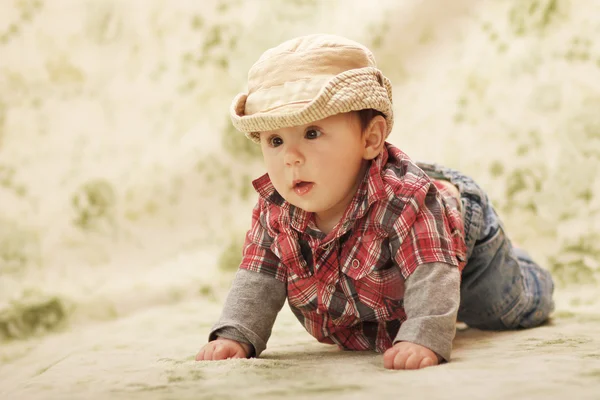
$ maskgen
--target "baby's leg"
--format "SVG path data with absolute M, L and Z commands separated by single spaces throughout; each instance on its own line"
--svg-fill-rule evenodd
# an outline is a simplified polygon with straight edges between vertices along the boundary
M 419 163 L 420 167 L 433 179 L 441 179 L 450 182 L 458 189 L 461 205 L 460 210 L 464 220 L 468 262 L 462 273 L 461 288 L 461 302 L 458 314 L 458 319 L 470 326 L 485 329 L 501 330 L 522 327 L 526 328 L 539 325 L 545 321 L 554 308 L 554 303 L 552 297 L 554 286 L 550 273 L 536 264 L 526 252 L 513 246 L 505 233 L 504 228 L 487 195 L 474 180 L 458 171 L 435 164 Z
M 555 307 L 552 297 L 554 286 L 550 273 L 537 265 L 525 251 L 512 246 L 502 227 L 498 226 L 487 239 L 477 243 L 462 276 L 461 291 L 461 302 L 457 318 L 473 328 L 499 330 L 519 328 L 528 328 L 540 325 L 547 319 Z

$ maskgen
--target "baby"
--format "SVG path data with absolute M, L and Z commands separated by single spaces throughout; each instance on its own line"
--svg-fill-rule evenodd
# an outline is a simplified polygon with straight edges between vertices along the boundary
M 209 333 L 209 342 L 197 353 L 196 360 L 258 357 L 265 349 L 275 320 L 286 299 L 298 320 L 319 342 L 333 344 L 347 350 L 371 350 L 383 353 L 383 367 L 390 369 L 419 369 L 450 360 L 457 319 L 476 329 L 499 330 L 534 327 L 544 322 L 554 308 L 552 277 L 524 252 L 512 245 L 485 192 L 472 179 L 455 170 L 435 164 L 415 163 L 398 148 L 385 141 L 393 127 L 392 90 L 390 82 L 377 67 L 372 53 L 361 44 L 334 35 L 310 35 L 290 40 L 265 52 L 248 72 L 248 91 L 234 98 L 230 116 L 235 127 L 260 145 L 268 173 L 252 182 L 259 196 L 244 244 L 242 261 L 227 298 L 221 318 Z

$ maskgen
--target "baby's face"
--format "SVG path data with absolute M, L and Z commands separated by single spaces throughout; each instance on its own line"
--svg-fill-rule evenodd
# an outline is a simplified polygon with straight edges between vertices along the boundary
M 347 113 L 332 116 L 309 124 L 260 133 L 261 148 L 269 176 L 276 190 L 288 202 L 308 212 L 314 212 L 321 221 L 337 221 L 341 218 L 345 209 L 355 194 L 367 165 L 364 158 L 365 144 L 361 134 L 360 120 L 356 113 Z

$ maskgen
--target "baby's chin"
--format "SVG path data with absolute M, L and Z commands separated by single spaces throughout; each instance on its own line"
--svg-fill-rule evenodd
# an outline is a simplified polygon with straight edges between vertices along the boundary
M 291 205 L 298 209 L 302 210 L 306 212 L 313 212 L 310 206 L 308 206 L 305 204 L 301 204 L 301 202 L 295 201 L 293 200 L 295 199 L 287 199 L 284 197 L 285 200 Z
M 317 212 L 321 211 L 321 208 L 317 206 L 313 205 L 308 202 L 304 202 L 300 201 L 296 198 L 291 198 L 284 196 L 282 196 L 286 202 L 295 207 L 306 212 Z

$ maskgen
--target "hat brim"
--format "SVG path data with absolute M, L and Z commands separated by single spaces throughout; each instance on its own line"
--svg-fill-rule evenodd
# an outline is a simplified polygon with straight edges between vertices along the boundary
M 366 67 L 342 72 L 325 83 L 314 99 L 307 102 L 287 104 L 267 112 L 260 112 L 250 115 L 245 114 L 246 93 L 240 93 L 234 98 L 230 110 L 231 119 L 235 128 L 244 133 L 247 137 L 255 142 L 259 143 L 259 132 L 268 131 L 294 126 L 308 124 L 337 114 L 366 109 L 374 109 L 381 112 L 385 116 L 387 124 L 386 138 L 391 131 L 393 124 L 392 93 L 391 82 L 375 67 Z

